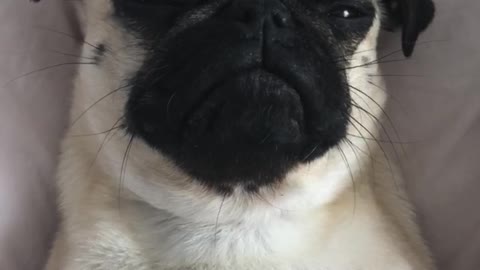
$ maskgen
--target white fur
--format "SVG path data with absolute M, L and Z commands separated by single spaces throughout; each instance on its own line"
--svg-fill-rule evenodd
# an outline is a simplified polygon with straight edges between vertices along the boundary
M 345 142 L 310 164 L 302 166 L 289 173 L 284 182 L 273 188 L 263 189 L 258 197 L 250 197 L 237 190 L 232 197 L 224 198 L 202 188 L 163 157 L 138 140 L 133 141 L 131 148 L 127 149 L 130 138 L 121 131 L 113 131 L 105 135 L 77 136 L 110 130 L 121 116 L 126 97 L 123 91 L 119 91 L 102 100 L 83 115 L 83 111 L 100 98 L 124 84 L 123 80 L 135 71 L 143 60 L 143 51 L 136 49 L 134 37 L 124 31 L 111 20 L 111 7 L 108 0 L 95 0 L 85 2 L 86 40 L 90 42 L 108 41 L 109 51 L 100 66 L 80 67 L 73 100 L 72 119 L 82 116 L 71 128 L 65 138 L 59 174 L 59 188 L 63 221 L 47 270 L 223 270 L 227 269 L 254 270 L 432 270 L 433 266 L 427 250 L 420 237 L 409 205 L 405 202 L 400 180 L 374 142 L 358 138 L 354 135 L 369 137 L 377 135 L 378 123 L 372 116 L 354 108 L 352 116 L 373 134 L 360 127 L 349 126 L 349 139 L 354 146 Z M 375 116 L 381 119 L 385 93 L 371 86 L 368 79 L 381 86 L 378 75 L 370 78 L 367 74 L 378 74 L 377 64 L 348 70 L 348 82 L 372 98 L 360 93 L 352 94 L 353 100 Z M 362 42 L 350 63 L 352 67 L 363 65 L 362 56 L 374 60 L 379 24 L 377 19 L 367 38 Z M 92 48 L 86 44 L 83 55 L 91 56 Z M 128 159 L 122 159 L 128 150 Z

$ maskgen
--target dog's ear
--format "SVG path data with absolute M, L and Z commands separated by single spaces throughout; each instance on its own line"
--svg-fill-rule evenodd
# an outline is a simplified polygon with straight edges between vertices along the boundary
M 388 19 L 390 23 L 388 28 L 392 29 L 392 25 L 401 25 L 402 29 L 402 47 L 404 55 L 408 57 L 412 55 L 416 42 L 420 33 L 425 30 L 432 21 L 435 13 L 435 7 L 432 0 L 382 0 L 385 5 Z

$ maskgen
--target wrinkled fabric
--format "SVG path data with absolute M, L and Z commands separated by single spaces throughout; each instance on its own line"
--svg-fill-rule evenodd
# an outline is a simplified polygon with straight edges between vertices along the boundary
M 383 136 L 394 141 L 396 153 L 390 145 L 390 160 L 399 164 L 404 171 L 408 189 L 418 209 L 422 229 L 434 252 L 441 270 L 480 270 L 480 196 L 476 195 L 480 188 L 480 80 L 480 34 L 478 30 L 480 2 L 471 0 L 437 0 L 438 11 L 435 23 L 420 40 L 413 59 L 382 63 L 390 99 L 387 112 L 393 124 L 387 126 L 390 136 Z M 2 0 L 0 4 L 0 269 L 17 270 L 39 270 L 44 263 L 56 224 L 55 198 L 52 189 L 60 139 L 65 128 L 74 67 L 73 63 L 82 61 L 66 54 L 79 55 L 79 42 L 57 31 L 78 37 L 78 25 L 72 12 L 67 6 L 72 1 L 58 0 L 47 0 L 35 5 L 26 0 Z M 380 46 L 381 56 L 400 48 L 399 36 L 386 34 Z M 65 66 L 41 71 L 17 78 L 32 71 L 67 62 Z M 383 61 L 402 59 L 401 54 L 394 54 Z

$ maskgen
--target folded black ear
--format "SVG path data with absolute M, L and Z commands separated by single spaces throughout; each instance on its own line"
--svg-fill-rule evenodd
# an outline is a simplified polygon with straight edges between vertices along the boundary
M 435 13 L 435 7 L 432 0 L 382 0 L 385 2 L 388 15 L 396 22 L 402 26 L 402 47 L 404 55 L 407 57 L 411 56 L 414 50 L 417 39 L 421 32 L 425 30 L 432 21 Z

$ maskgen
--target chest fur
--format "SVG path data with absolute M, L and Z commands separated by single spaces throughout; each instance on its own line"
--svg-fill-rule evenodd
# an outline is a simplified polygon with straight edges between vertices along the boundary
M 337 269 L 341 270 L 412 269 L 402 246 L 402 240 L 389 234 L 389 223 L 383 220 L 376 206 L 370 202 L 359 200 L 354 214 L 348 203 L 341 206 L 334 206 L 335 215 L 330 214 L 330 209 L 299 213 L 289 213 L 278 209 L 261 218 L 255 217 L 244 219 L 249 221 L 223 223 L 220 212 L 217 224 L 196 224 L 147 207 L 131 204 L 123 208 L 123 214 L 110 212 L 111 217 L 107 220 L 98 222 L 91 228 L 96 234 L 77 232 L 78 241 L 83 242 L 78 253 L 83 264 L 93 265 L 86 269 L 154 270 L 224 270 L 228 269 L 249 270 L 301 270 Z M 105 217 L 105 213 L 100 214 Z

